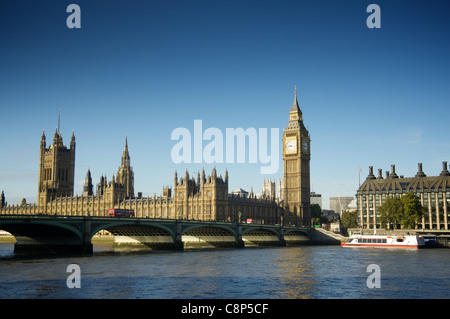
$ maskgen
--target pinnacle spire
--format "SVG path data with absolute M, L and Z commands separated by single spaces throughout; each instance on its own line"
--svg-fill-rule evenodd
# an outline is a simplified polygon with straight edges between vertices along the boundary
M 294 101 L 292 107 L 290 111 L 290 121 L 302 121 L 302 113 L 299 106 L 297 98 L 297 89 L 295 85 L 295 92 Z
M 74 147 L 75 147 L 75 141 L 74 130 L 72 130 L 71 143 L 70 141 L 71 148 Z
M 126 135 L 124 149 L 122 157 L 122 166 L 130 165 L 130 158 L 128 150 L 127 137 Z
M 291 112 L 295 111 L 300 113 L 301 115 L 301 111 L 298 104 L 297 95 L 297 89 L 295 85 L 295 95 L 293 105 L 291 109 Z

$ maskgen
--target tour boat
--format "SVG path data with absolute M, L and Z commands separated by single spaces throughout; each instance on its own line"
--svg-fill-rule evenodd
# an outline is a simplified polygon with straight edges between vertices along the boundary
M 424 240 L 421 236 L 407 235 L 363 235 L 360 234 L 351 236 L 346 242 L 341 242 L 341 247 L 374 247 L 397 248 L 421 248 L 426 246 Z

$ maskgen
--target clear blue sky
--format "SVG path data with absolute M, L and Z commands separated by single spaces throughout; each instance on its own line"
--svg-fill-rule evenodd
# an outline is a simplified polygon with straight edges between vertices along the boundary
M 386 171 L 394 163 L 398 175 L 414 176 L 419 162 L 423 163 L 425 173 L 430 176 L 440 174 L 443 160 L 450 162 L 450 144 L 448 131 L 450 91 L 450 26 L 448 1 L 355 1 L 195 0 L 103 1 L 6 1 L 0 2 L 0 190 L 4 190 L 8 203 L 19 203 L 22 197 L 35 203 L 37 191 L 39 143 L 43 128 L 51 142 L 61 107 L 61 132 L 67 145 L 74 129 L 77 143 L 75 193 L 80 194 L 87 169 L 91 169 L 94 185 L 104 173 L 109 179 L 117 172 L 126 135 L 135 176 L 135 191 L 146 195 L 161 194 L 163 185 L 173 185 L 174 170 L 183 176 L 186 169 L 194 176 L 203 166 L 208 175 L 215 165 L 221 175 L 228 167 L 230 191 L 239 187 L 260 193 L 262 179 L 282 177 L 281 154 L 279 173 L 269 176 L 260 174 L 260 164 L 175 164 L 171 159 L 171 149 L 177 142 L 171 140 L 171 132 L 179 126 L 193 131 L 194 120 L 203 120 L 203 128 L 216 127 L 225 132 L 225 128 L 280 128 L 280 136 L 287 123 L 296 85 L 305 125 L 309 128 L 312 142 L 311 177 L 312 190 L 323 195 L 323 207 L 328 209 L 328 198 L 334 196 L 353 196 L 358 188 L 358 166 L 362 169 L 361 182 L 366 178 L 369 166 Z M 81 9 L 81 29 L 70 29 L 66 27 L 67 5 L 77 3 Z M 381 30 L 366 27 L 367 7 L 372 2 L 381 7 Z

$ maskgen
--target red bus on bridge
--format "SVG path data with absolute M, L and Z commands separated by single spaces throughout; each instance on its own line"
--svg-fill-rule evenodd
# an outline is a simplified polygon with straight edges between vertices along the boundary
M 111 208 L 110 210 L 109 208 L 109 212 L 108 216 L 111 217 L 134 217 L 135 215 L 134 210 L 120 209 Z

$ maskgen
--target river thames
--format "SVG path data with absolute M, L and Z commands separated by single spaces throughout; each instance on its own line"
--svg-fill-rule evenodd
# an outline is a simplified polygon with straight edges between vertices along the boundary
M 167 252 L 136 252 L 118 253 L 111 250 L 110 244 L 94 244 L 94 255 L 70 257 L 42 257 L 18 258 L 13 255 L 13 243 L 0 243 L 0 295 L 2 299 L 111 299 L 294 299 L 419 299 L 450 298 L 450 273 L 447 267 L 450 263 L 450 249 L 405 250 L 372 248 L 358 249 L 335 246 L 312 246 L 198 250 Z M 72 274 L 66 270 L 69 264 L 77 264 L 80 268 L 80 288 L 67 288 L 67 278 Z M 378 265 L 380 272 L 380 288 L 369 288 L 367 282 L 372 272 L 368 272 L 368 265 Z

